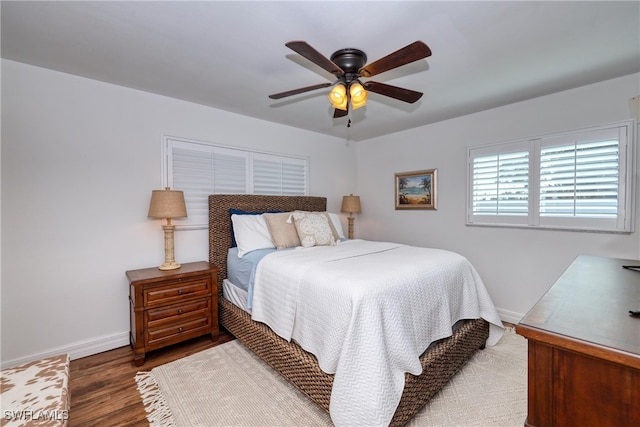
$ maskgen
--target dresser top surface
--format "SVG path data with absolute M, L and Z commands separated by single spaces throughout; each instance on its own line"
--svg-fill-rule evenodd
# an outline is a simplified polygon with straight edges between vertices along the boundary
M 629 310 L 640 310 L 640 272 L 622 268 L 623 265 L 640 266 L 640 260 L 635 260 L 588 256 L 579 256 L 575 260 L 521 321 L 520 325 L 619 350 L 640 356 L 640 318 L 629 316 Z
M 154 281 L 163 280 L 169 278 L 179 278 L 186 275 L 201 273 L 205 271 L 218 271 L 217 267 L 208 262 L 202 261 L 200 262 L 183 263 L 179 269 L 169 270 L 160 270 L 156 267 L 153 267 L 127 271 L 126 274 L 131 282 L 148 281 Z

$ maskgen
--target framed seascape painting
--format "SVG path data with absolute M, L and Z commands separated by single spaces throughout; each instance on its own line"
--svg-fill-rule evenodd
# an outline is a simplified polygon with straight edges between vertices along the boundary
M 395 173 L 395 209 L 425 209 L 436 210 L 436 189 L 437 169 L 426 170 L 401 173 Z

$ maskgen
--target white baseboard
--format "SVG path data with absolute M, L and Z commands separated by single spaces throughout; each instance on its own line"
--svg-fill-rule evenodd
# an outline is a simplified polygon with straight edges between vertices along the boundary
M 72 360 L 96 354 L 102 352 L 129 345 L 129 331 L 119 333 L 94 339 L 76 343 L 67 346 L 63 346 L 51 349 L 45 352 L 7 361 L 2 361 L 1 369 L 9 368 L 52 356 L 68 353 L 71 360 Z
M 524 314 L 514 312 L 502 309 L 497 308 L 497 311 L 502 321 L 514 324 L 518 324 L 520 321 L 524 316 Z

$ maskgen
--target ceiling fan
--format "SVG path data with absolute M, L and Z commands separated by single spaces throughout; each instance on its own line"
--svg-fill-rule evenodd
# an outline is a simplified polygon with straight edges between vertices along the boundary
M 278 99 L 327 87 L 335 86 L 328 95 L 334 109 L 334 118 L 348 116 L 349 102 L 354 110 L 366 105 L 367 91 L 373 92 L 409 103 L 415 103 L 423 94 L 419 92 L 374 81 L 361 82 L 360 78 L 369 78 L 384 72 L 430 56 L 432 53 L 429 47 L 421 41 L 414 42 L 374 62 L 367 64 L 367 56 L 362 50 L 351 48 L 341 49 L 333 53 L 329 60 L 305 41 L 291 41 L 284 45 L 337 77 L 334 83 L 323 83 L 269 95 L 270 99 Z

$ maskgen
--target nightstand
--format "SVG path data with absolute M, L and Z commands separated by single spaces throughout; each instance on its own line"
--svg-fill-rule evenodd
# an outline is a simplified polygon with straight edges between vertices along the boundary
M 147 352 L 203 335 L 211 334 L 212 340 L 216 341 L 219 335 L 218 312 L 218 290 L 217 275 L 220 269 L 207 262 L 183 263 L 180 269 L 164 271 L 155 267 L 128 271 L 126 272 L 130 285 L 130 341 L 134 351 L 134 361 L 136 366 L 140 366 L 144 363 Z

